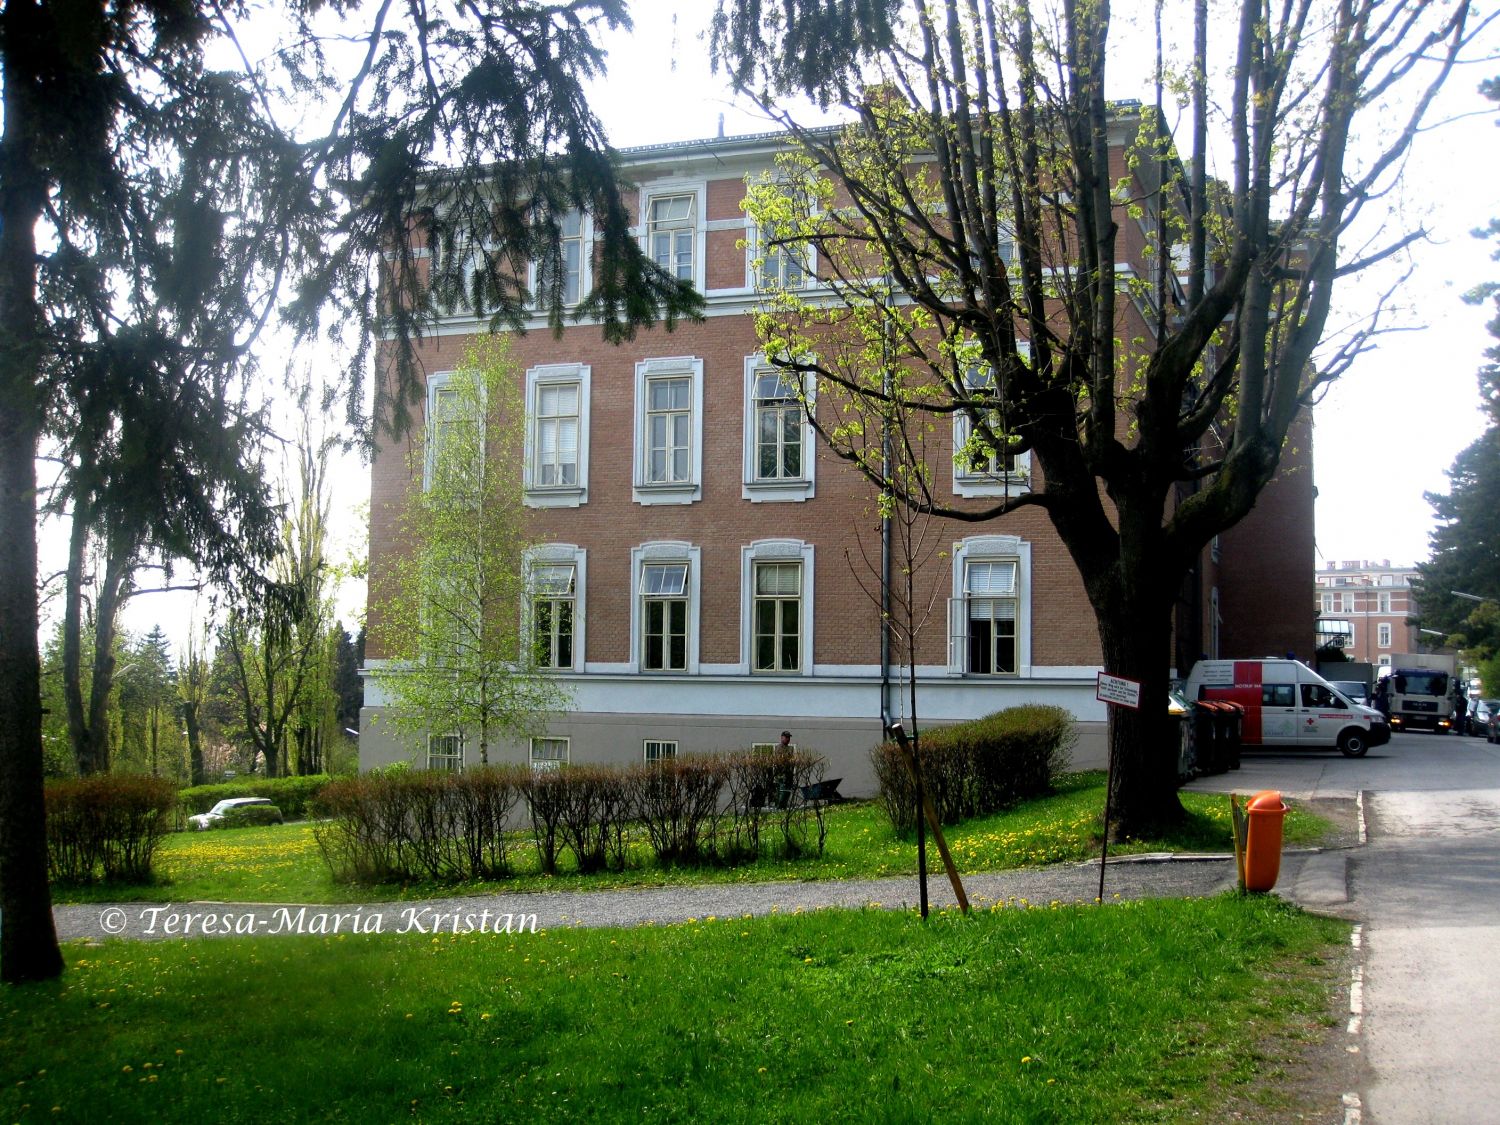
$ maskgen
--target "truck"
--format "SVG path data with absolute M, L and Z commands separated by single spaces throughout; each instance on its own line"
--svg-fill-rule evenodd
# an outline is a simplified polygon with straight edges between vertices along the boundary
M 1382 681 L 1376 697 L 1381 710 L 1387 715 L 1393 731 L 1411 730 L 1464 733 L 1453 729 L 1457 701 L 1466 689 L 1457 676 L 1457 656 L 1450 654 L 1402 654 L 1393 655 L 1389 673 Z
M 1391 732 L 1380 712 L 1349 700 L 1309 667 L 1293 659 L 1205 659 L 1195 663 L 1182 692 L 1189 702 L 1230 702 L 1244 708 L 1241 743 L 1249 747 L 1336 748 L 1347 757 L 1363 757 L 1371 747 L 1387 743 Z

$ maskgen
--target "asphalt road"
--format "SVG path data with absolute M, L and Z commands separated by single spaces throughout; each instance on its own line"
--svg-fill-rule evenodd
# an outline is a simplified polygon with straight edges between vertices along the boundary
M 1369 837 L 1365 846 L 1327 855 L 1298 874 L 1292 896 L 1314 909 L 1325 909 L 1360 921 L 1361 966 L 1351 990 L 1350 1048 L 1364 1053 L 1367 1077 L 1346 1111 L 1346 1120 L 1364 1125 L 1480 1125 L 1500 1122 L 1500 747 L 1478 738 L 1405 732 L 1361 759 L 1345 759 L 1335 752 L 1246 753 L 1240 771 L 1193 782 L 1190 789 L 1246 793 L 1272 788 L 1297 798 L 1360 798 Z

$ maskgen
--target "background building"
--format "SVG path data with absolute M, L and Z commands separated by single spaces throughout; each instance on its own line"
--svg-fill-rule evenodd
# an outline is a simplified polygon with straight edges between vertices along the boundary
M 1418 629 L 1407 621 L 1415 612 L 1410 583 L 1418 576 L 1414 566 L 1393 566 L 1390 561 L 1349 560 L 1337 562 L 1315 572 L 1318 645 L 1339 643 L 1350 660 L 1388 667 L 1394 654 L 1421 651 Z

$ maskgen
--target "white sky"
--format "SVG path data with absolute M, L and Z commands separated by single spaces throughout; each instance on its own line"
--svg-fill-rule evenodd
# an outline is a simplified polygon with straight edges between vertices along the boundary
M 1500 213 L 1500 137 L 1495 106 L 1477 94 L 1478 82 L 1500 70 L 1495 60 L 1454 74 L 1430 122 L 1472 114 L 1422 136 L 1406 168 L 1402 194 L 1389 200 L 1404 230 L 1426 225 L 1432 240 L 1413 251 L 1413 273 L 1397 299 L 1411 309 L 1401 321 L 1413 330 L 1384 337 L 1329 394 L 1315 415 L 1315 466 L 1318 563 L 1348 559 L 1386 559 L 1406 565 L 1426 559 L 1433 514 L 1423 492 L 1448 492 L 1447 468 L 1484 428 L 1476 377 L 1484 349 L 1495 342 L 1483 328 L 1492 306 L 1477 308 L 1462 304 L 1459 295 L 1476 284 L 1500 276 L 1500 264 L 1489 261 L 1489 247 L 1468 234 Z M 726 135 L 764 131 L 773 127 L 709 73 L 707 41 L 702 36 L 713 6 L 705 0 L 679 8 L 672 0 L 633 0 L 631 37 L 610 44 L 609 74 L 594 102 L 617 148 L 715 136 L 723 113 Z M 1145 72 L 1133 79 L 1120 63 L 1129 56 L 1149 67 L 1150 50 L 1112 54 L 1111 97 L 1153 99 Z M 1369 311 L 1379 288 L 1349 284 L 1341 293 L 1342 317 Z M 1150 5 L 1117 3 L 1118 14 Z

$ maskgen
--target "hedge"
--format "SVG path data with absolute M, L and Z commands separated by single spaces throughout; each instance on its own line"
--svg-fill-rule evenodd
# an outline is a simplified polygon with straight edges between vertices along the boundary
M 171 826 L 171 813 L 176 799 L 175 786 L 165 779 L 136 775 L 102 775 L 93 777 L 50 781 L 45 786 L 49 878 L 59 883 L 86 884 L 98 880 L 140 883 L 152 881 L 152 864 L 158 843 Z
M 629 861 L 628 830 L 638 824 L 657 865 L 750 862 L 766 850 L 786 856 L 823 848 L 827 833 L 822 804 L 805 801 L 802 790 L 823 778 L 823 762 L 804 750 L 690 756 L 629 767 L 582 765 L 538 772 L 508 765 L 457 772 L 406 771 L 335 780 L 324 787 L 313 808 L 326 821 L 315 828 L 315 838 L 336 880 L 357 882 L 422 881 L 453 882 L 504 877 L 510 870 L 507 831 L 529 822 L 539 870 L 553 874 L 566 852 L 580 873 L 623 869 Z
M 941 823 L 948 824 L 996 812 L 1052 791 L 1054 779 L 1068 764 L 1077 736 L 1074 721 L 1064 708 L 1028 705 L 1003 710 L 976 720 L 923 731 L 917 743 L 925 790 Z M 916 820 L 915 788 L 905 760 L 895 743 L 886 742 L 871 751 L 883 805 L 894 827 L 901 832 L 914 831 Z

